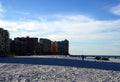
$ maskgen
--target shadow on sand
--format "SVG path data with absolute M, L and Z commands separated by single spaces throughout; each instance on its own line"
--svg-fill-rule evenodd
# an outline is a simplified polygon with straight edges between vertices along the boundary
M 22 57 L 24 58 L 20 58 L 14 57 L 16 58 L 0 58 L 0 63 L 7 63 L 22 64 L 27 64 L 42 65 L 47 65 L 62 66 L 76 67 L 79 68 L 92 68 L 96 69 L 109 70 L 116 71 L 120 71 L 120 63 L 106 62 L 100 62 L 92 61 L 88 61 L 84 60 L 86 61 L 79 60 L 69 59 L 55 58 L 34 58 L 24 57 L 26 58 Z

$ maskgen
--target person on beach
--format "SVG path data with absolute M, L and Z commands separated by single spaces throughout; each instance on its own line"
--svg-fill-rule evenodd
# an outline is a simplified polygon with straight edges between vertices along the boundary
M 82 55 L 82 60 L 84 60 L 84 55 Z

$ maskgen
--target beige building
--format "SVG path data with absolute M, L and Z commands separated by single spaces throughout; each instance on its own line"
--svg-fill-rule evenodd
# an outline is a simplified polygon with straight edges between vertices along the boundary
M 8 54 L 9 52 L 9 35 L 8 31 L 3 29 L 4 28 L 0 28 L 0 56 L 3 56 Z
M 57 42 L 55 41 L 56 42 L 51 42 L 51 54 L 57 54 Z

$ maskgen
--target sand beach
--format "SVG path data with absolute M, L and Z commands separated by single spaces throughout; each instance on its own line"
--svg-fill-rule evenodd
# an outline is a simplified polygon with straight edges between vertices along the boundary
M 95 60 L 91 58 L 87 58 L 83 61 L 78 57 L 67 57 L 59 56 L 61 57 L 56 56 L 52 57 L 48 56 L 44 57 L 45 56 L 41 57 L 33 56 L 35 57 L 23 57 L 5 58 L 0 58 L 0 82 L 120 82 L 120 60 L 118 59 L 111 59 L 108 61 L 101 61 Z

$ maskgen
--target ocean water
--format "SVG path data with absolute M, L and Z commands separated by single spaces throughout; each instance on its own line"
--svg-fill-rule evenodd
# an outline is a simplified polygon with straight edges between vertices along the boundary
M 120 55 L 84 55 L 86 57 L 105 57 L 109 58 L 120 59 Z M 70 56 L 77 57 L 81 57 L 82 55 L 72 55 Z

